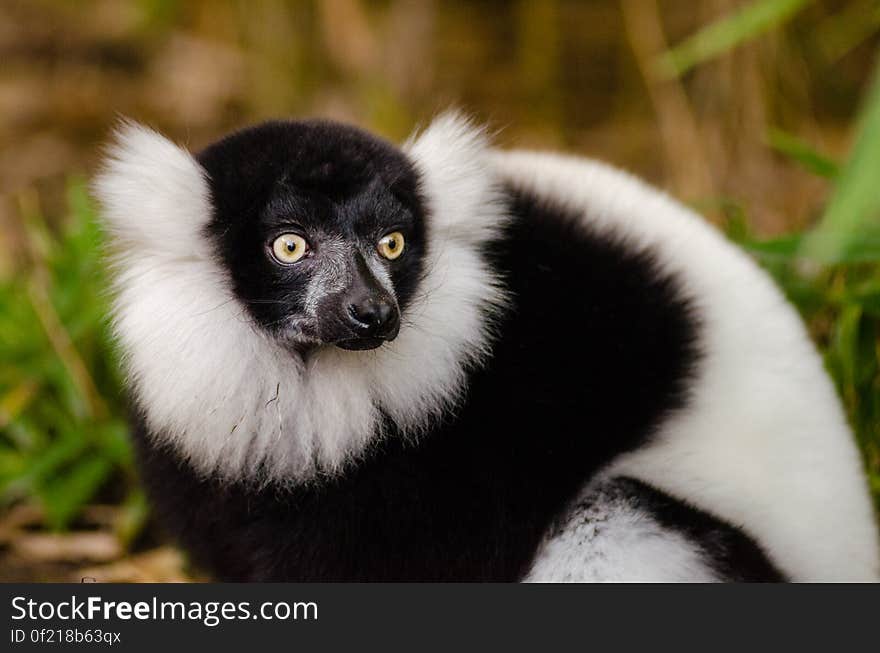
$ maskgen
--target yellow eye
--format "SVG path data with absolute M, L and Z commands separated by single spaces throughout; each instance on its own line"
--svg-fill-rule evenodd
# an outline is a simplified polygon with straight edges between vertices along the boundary
M 403 234 L 399 232 L 393 232 L 382 237 L 378 244 L 378 250 L 381 255 L 387 259 L 394 260 L 398 258 L 403 252 L 405 243 Z
M 305 254 L 308 248 L 307 242 L 301 236 L 291 233 L 287 233 L 276 238 L 272 246 L 272 251 L 275 258 L 279 263 L 286 264 L 291 264 L 300 260 Z

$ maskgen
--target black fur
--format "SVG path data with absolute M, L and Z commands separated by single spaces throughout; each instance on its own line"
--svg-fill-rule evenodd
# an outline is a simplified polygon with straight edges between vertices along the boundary
M 389 422 L 390 435 L 371 448 L 363 460 L 341 477 L 321 480 L 289 490 L 255 489 L 198 478 L 186 464 L 153 445 L 141 416 L 136 418 L 136 440 L 142 473 L 159 514 L 200 563 L 225 580 L 472 580 L 515 581 L 527 571 L 542 536 L 596 470 L 618 453 L 644 445 L 663 416 L 685 405 L 687 382 L 699 359 L 697 317 L 674 279 L 659 272 L 651 254 L 600 234 L 586 234 L 567 213 L 514 188 L 505 189 L 514 219 L 501 238 L 484 251 L 513 294 L 512 308 L 498 320 L 499 339 L 486 366 L 472 371 L 462 407 L 414 443 L 405 443 Z M 219 213 L 244 210 L 252 195 L 266 198 L 272 189 L 261 187 L 265 166 L 277 171 L 278 161 L 265 160 L 256 167 L 245 191 L 214 198 Z M 394 156 L 379 148 L 367 162 L 354 167 L 402 179 L 408 206 L 417 207 L 418 191 Z M 227 157 L 243 155 L 222 145 L 199 158 L 210 171 L 215 191 Z M 285 138 L 280 127 L 253 146 L 256 159 Z M 348 152 L 327 133 L 314 147 L 330 144 L 329 167 Z M 322 192 L 334 192 L 335 169 L 315 182 Z M 230 250 L 226 259 L 232 267 L 242 264 Z M 667 509 L 670 519 L 692 517 Z M 232 240 L 249 238 L 243 230 Z

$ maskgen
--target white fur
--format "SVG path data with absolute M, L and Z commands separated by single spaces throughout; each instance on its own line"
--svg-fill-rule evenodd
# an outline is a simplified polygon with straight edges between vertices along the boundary
M 703 551 L 692 541 L 660 524 L 648 513 L 632 501 L 617 496 L 602 493 L 601 484 L 588 486 L 581 496 L 589 495 L 587 509 L 569 515 L 561 532 L 543 543 L 524 582 L 717 582 L 721 580 L 708 563 Z
M 422 289 L 408 311 L 397 339 L 372 352 L 352 352 L 326 347 L 304 363 L 256 328 L 230 290 L 229 280 L 204 229 L 213 211 L 205 172 L 190 154 L 149 129 L 128 122 L 122 125 L 94 190 L 101 203 L 114 261 L 114 326 L 131 386 L 153 432 L 203 473 L 215 472 L 229 479 L 296 481 L 338 472 L 380 434 L 379 409 L 386 411 L 406 432 L 417 433 L 431 418 L 454 404 L 464 387 L 466 367 L 487 353 L 491 335 L 482 311 L 500 307 L 505 298 L 491 271 L 482 264 L 477 248 L 503 224 L 501 203 L 485 172 L 487 151 L 483 133 L 450 114 L 437 120 L 405 148 L 423 177 L 423 189 L 430 213 L 427 271 Z
M 691 211 L 630 176 L 594 161 L 537 153 L 497 153 L 492 163 L 500 178 L 562 204 L 581 215 L 585 228 L 620 237 L 634 247 L 652 249 L 664 269 L 678 276 L 697 308 L 702 323 L 700 343 L 705 355 L 692 386 L 689 407 L 665 420 L 652 444 L 616 459 L 604 473 L 636 477 L 743 528 L 757 539 L 780 569 L 796 580 L 876 580 L 880 571 L 880 544 L 860 460 L 839 401 L 797 314 L 758 266 Z

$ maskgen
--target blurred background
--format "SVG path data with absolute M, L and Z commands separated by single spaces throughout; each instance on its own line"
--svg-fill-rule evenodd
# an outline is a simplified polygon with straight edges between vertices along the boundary
M 322 116 L 357 123 L 397 141 L 444 108 L 458 106 L 491 126 L 503 146 L 549 148 L 596 157 L 636 172 L 692 206 L 755 256 L 774 276 L 804 316 L 840 391 L 859 441 L 874 496 L 880 497 L 880 90 L 875 71 L 880 35 L 879 0 L 656 0 L 457 2 L 395 0 L 223 1 L 0 0 L 0 580 L 94 580 L 153 581 L 200 579 L 180 553 L 161 536 L 138 485 L 126 436 L 124 398 L 106 326 L 106 302 L 98 233 L 87 183 L 115 121 L 121 114 L 149 124 L 190 148 L 200 148 L 229 130 L 270 117 Z

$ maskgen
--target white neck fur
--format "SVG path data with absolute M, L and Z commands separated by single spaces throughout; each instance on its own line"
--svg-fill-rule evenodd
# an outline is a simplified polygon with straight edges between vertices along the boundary
M 426 203 L 429 241 L 425 275 L 397 339 L 374 351 L 350 352 L 328 346 L 303 362 L 258 329 L 233 295 L 227 275 L 203 234 L 213 210 L 205 172 L 190 154 L 149 129 L 130 123 L 123 124 L 95 186 L 113 255 L 114 287 L 114 330 L 122 351 L 129 386 L 158 444 L 168 445 L 201 473 L 254 482 L 293 483 L 340 471 L 381 434 L 383 411 L 407 434 L 416 434 L 462 395 L 468 368 L 486 354 L 491 343 L 486 314 L 504 305 L 503 288 L 478 251 L 504 225 L 503 205 L 487 170 L 488 145 L 482 132 L 455 115 L 446 114 L 403 146 L 421 176 L 421 191 Z

